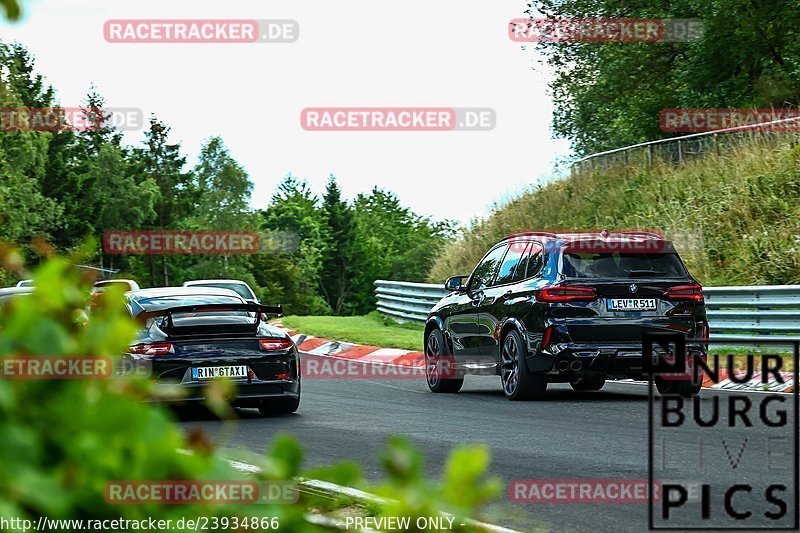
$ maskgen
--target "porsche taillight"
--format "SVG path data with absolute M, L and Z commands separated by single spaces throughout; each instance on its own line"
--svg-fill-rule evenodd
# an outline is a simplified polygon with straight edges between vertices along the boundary
M 175 353 L 174 346 L 170 343 L 153 343 L 151 344 L 137 344 L 129 347 L 129 353 L 144 355 L 166 355 Z
M 261 339 L 259 342 L 262 350 L 269 351 L 277 351 L 290 349 L 292 347 L 292 343 L 290 340 L 282 339 Z

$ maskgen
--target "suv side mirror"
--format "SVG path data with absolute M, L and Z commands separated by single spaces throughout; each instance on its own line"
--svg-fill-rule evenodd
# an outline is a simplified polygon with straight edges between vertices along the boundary
M 466 288 L 463 284 L 468 276 L 462 276 L 454 276 L 447 279 L 445 283 L 445 289 L 452 292 L 466 292 Z

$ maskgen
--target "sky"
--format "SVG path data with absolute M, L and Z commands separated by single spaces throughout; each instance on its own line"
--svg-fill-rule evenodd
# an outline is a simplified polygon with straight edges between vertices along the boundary
M 219 134 L 254 182 L 252 205 L 265 208 L 277 185 L 288 172 L 307 180 L 314 192 L 322 193 L 329 175 L 335 175 L 347 199 L 377 186 L 395 191 L 403 203 L 422 215 L 465 222 L 489 214 L 493 205 L 516 196 L 534 184 L 554 178 L 554 163 L 570 155 L 569 142 L 551 138 L 552 103 L 547 87 L 552 75 L 536 53 L 508 39 L 507 21 L 523 16 L 526 0 L 413 0 L 391 4 L 366 0 L 157 0 L 24 0 L 25 17 L 18 23 L 0 25 L 0 39 L 22 42 L 36 57 L 38 69 L 57 90 L 62 107 L 79 106 L 92 82 L 111 107 L 140 108 L 147 117 L 152 113 L 172 127 L 171 142 L 179 142 L 192 164 L 205 140 Z M 299 24 L 299 39 L 293 43 L 179 44 L 108 43 L 103 37 L 103 24 L 108 19 L 291 19 Z M 469 107 L 494 109 L 497 125 L 490 131 L 418 131 L 384 132 L 305 131 L 300 124 L 301 110 L 310 107 Z M 126 132 L 125 142 L 138 145 L 144 138 L 142 131 Z

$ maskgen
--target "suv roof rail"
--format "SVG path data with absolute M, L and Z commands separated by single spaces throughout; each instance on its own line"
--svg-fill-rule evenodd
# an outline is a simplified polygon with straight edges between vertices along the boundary
M 600 237 L 621 236 L 644 237 L 654 238 L 662 240 L 666 240 L 663 234 L 654 231 L 642 230 L 633 230 L 611 231 L 605 229 L 600 231 L 580 231 L 560 232 L 538 231 L 518 231 L 512 232 L 502 240 L 512 239 L 516 237 L 527 236 L 539 236 L 548 237 L 556 239 L 567 239 L 584 236 L 596 235 Z
M 555 238 L 559 238 L 562 236 L 557 233 L 553 232 L 541 231 L 513 231 L 502 240 L 513 238 L 519 236 L 545 236 Z
M 629 230 L 631 231 L 611 232 L 611 234 L 623 235 L 627 235 L 647 237 L 652 237 L 660 239 L 664 239 L 664 235 L 654 231 L 642 230 Z

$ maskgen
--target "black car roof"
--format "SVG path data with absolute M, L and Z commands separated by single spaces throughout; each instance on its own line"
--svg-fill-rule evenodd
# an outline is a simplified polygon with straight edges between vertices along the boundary
M 229 289 L 223 289 L 199 286 L 197 287 L 161 287 L 157 288 L 143 289 L 136 291 L 129 291 L 126 295 L 128 299 L 137 303 L 142 309 L 150 311 L 160 309 L 166 307 L 174 306 L 174 303 L 160 302 L 148 302 L 148 300 L 170 297 L 184 297 L 199 296 L 228 297 L 234 300 L 238 303 L 245 303 L 245 300 L 234 291 Z

